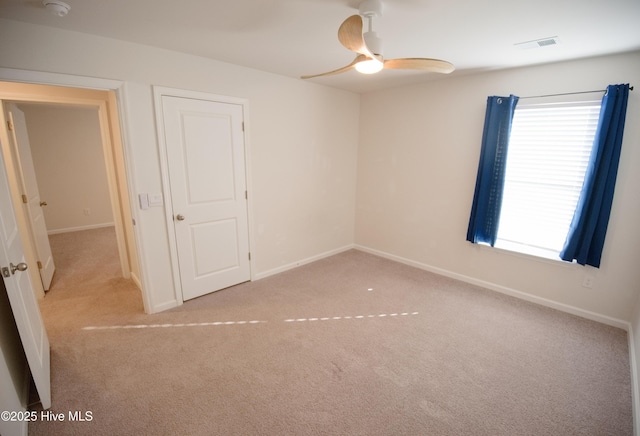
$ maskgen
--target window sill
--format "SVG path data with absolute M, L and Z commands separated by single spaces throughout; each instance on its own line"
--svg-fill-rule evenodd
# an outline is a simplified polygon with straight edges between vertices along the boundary
M 567 262 L 560 259 L 557 252 L 524 245 L 502 240 L 498 240 L 493 248 L 487 244 L 476 244 L 486 249 L 496 250 L 506 254 L 518 257 L 559 266 L 570 266 L 576 263 L 574 262 Z

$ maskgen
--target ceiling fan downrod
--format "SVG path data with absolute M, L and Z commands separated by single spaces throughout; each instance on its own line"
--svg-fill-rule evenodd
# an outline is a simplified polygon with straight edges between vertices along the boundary
M 359 5 L 359 14 L 363 17 L 367 19 L 367 30 L 363 35 L 364 41 L 367 48 L 375 58 L 382 57 L 382 41 L 373 29 L 373 19 L 382 16 L 382 3 L 378 0 L 366 0 Z

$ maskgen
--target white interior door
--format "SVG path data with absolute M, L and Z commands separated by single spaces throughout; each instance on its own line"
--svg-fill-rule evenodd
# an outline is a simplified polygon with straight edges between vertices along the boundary
M 41 201 L 31 151 L 24 113 L 14 104 L 8 104 L 8 111 L 13 135 L 14 145 L 18 160 L 18 173 L 21 180 L 21 186 L 24 195 L 23 199 L 30 222 L 34 243 L 39 263 L 38 267 L 44 290 L 49 291 L 55 268 L 42 206 L 46 206 L 46 202 Z
M 246 177 L 243 127 L 243 110 L 242 105 L 171 96 L 162 96 L 163 119 L 176 243 L 183 299 L 187 300 L 249 280 L 250 272 L 246 188 Z
M 0 152 L 0 268 L 16 323 L 34 382 L 44 409 L 51 408 L 50 367 L 50 353 L 49 342 L 36 299 L 29 274 L 23 271 L 26 266 L 24 252 L 9 189 L 4 158 Z

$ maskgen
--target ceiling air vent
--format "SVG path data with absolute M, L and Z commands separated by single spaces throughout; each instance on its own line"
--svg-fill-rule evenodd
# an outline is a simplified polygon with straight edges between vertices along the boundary
M 514 46 L 518 48 L 523 50 L 528 49 L 544 47 L 551 46 L 559 44 L 558 36 L 553 36 L 551 37 L 543 38 L 541 39 L 523 42 L 514 44 Z

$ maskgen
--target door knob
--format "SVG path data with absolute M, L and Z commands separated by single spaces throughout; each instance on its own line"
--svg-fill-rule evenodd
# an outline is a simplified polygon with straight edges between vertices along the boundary
M 16 271 L 25 271 L 28 269 L 28 265 L 26 263 L 22 262 L 17 265 L 15 265 L 12 263 L 10 263 L 10 266 L 11 274 L 15 274 Z
M 41 208 L 43 206 L 47 206 L 47 202 L 45 201 L 41 201 L 40 204 Z
M 181 214 L 177 214 L 176 216 L 176 220 L 178 221 L 182 221 L 186 218 Z

